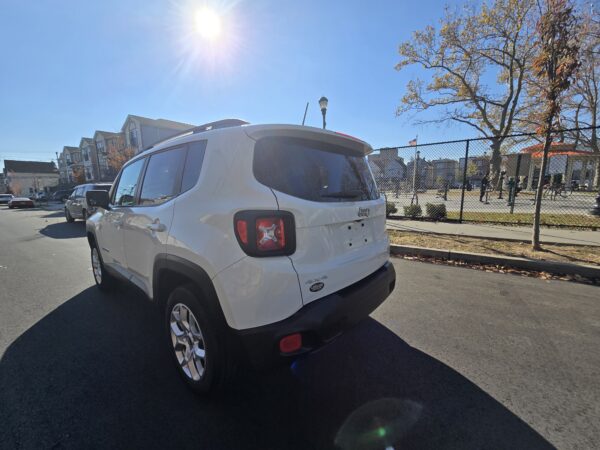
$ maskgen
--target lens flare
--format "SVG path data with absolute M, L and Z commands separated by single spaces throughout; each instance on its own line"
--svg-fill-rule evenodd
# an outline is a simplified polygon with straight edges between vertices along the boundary
M 221 35 L 222 29 L 222 24 L 221 17 L 213 10 L 208 8 L 204 8 L 196 11 L 194 18 L 196 31 L 204 38 L 211 41 L 216 39 Z

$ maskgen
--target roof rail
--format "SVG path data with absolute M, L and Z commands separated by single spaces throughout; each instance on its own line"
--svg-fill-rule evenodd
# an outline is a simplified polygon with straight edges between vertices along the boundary
M 216 121 L 208 123 L 195 127 L 190 130 L 194 134 L 207 131 L 216 129 L 232 127 L 246 125 L 250 123 L 240 119 L 224 119 L 222 120 Z
M 183 136 L 191 134 L 195 134 L 212 130 L 218 129 L 246 125 L 250 123 L 240 119 L 224 119 L 222 120 L 216 121 L 197 126 L 184 131 L 183 132 L 157 142 L 154 144 L 143 149 L 143 151 L 149 150 L 158 145 L 173 139 Z

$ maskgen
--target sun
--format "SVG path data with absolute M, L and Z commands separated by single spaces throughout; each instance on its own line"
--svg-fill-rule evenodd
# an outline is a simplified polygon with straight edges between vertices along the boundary
M 208 8 L 204 8 L 197 11 L 194 16 L 195 22 L 195 29 L 202 37 L 208 40 L 215 40 L 221 34 L 222 26 L 221 17 L 213 10 Z

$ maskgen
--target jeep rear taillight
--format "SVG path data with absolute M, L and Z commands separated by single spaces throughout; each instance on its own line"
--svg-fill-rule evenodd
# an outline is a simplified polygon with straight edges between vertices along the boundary
M 291 255 L 295 250 L 295 227 L 294 218 L 291 213 L 284 211 L 242 211 L 235 214 L 234 219 L 234 228 L 237 240 L 244 252 L 251 256 L 257 257 Z
M 263 218 L 257 219 L 255 226 L 256 226 L 256 242 L 257 248 L 261 251 L 267 251 L 281 249 L 285 248 L 285 227 L 283 219 L 279 217 L 271 217 L 267 218 Z

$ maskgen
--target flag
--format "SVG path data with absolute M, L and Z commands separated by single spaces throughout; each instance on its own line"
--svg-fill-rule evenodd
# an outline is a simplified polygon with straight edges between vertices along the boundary
M 408 144 L 410 146 L 416 146 L 417 144 L 417 140 L 416 138 L 414 139 L 409 141 Z

